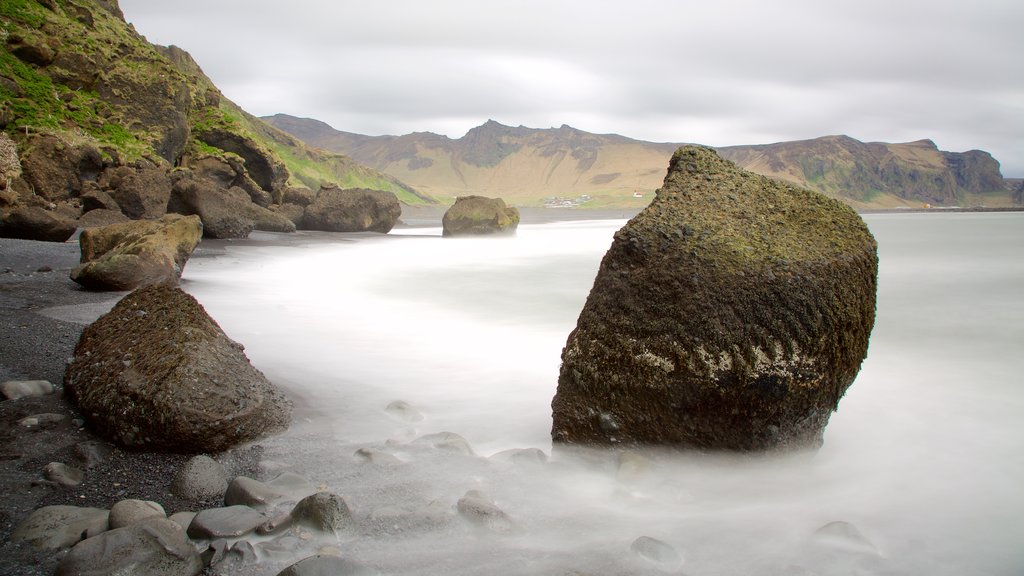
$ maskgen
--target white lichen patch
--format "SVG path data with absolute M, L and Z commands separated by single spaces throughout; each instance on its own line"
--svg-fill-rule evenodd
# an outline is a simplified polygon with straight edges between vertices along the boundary
M 657 355 L 645 349 L 641 354 L 637 355 L 636 359 L 640 362 L 652 367 L 658 368 L 662 370 L 666 373 L 670 373 L 674 371 L 676 367 L 674 362 L 670 359 Z

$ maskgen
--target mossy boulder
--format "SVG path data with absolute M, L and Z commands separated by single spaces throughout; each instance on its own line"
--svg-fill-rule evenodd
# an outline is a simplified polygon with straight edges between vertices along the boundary
M 876 243 L 864 223 L 852 209 L 823 195 L 740 170 L 708 148 L 688 146 L 675 152 L 663 185 L 653 202 L 615 234 L 580 317 L 564 348 L 557 392 L 553 400 L 553 439 L 559 443 L 600 444 L 649 444 L 704 449 L 753 450 L 818 447 L 830 415 L 860 369 L 874 321 L 877 268 Z
M 71 272 L 72 280 L 91 290 L 125 291 L 152 284 L 177 285 L 185 264 L 201 238 L 203 227 L 199 217 L 168 214 L 155 221 L 142 220 L 119 223 L 83 230 L 79 238 L 81 253 L 81 264 Z
M 341 189 L 335 186 L 329 185 L 321 187 L 313 202 L 304 208 L 303 224 L 306 229 L 339 232 L 371 232 L 388 233 L 396 223 L 401 214 L 401 207 L 396 196 L 392 192 L 364 189 Z
M 472 195 L 457 198 L 455 203 L 445 213 L 442 219 L 443 236 L 498 234 L 513 234 L 516 230 L 520 220 L 520 215 L 518 209 L 514 207 L 508 207 L 501 198 L 489 198 L 481 196 Z
M 65 375 L 65 390 L 78 405 L 84 418 L 99 434 L 124 446 L 188 453 L 216 453 L 288 427 L 292 405 L 282 393 L 249 363 L 241 345 L 231 340 L 193 297 L 174 287 L 155 285 L 135 290 L 83 331 Z

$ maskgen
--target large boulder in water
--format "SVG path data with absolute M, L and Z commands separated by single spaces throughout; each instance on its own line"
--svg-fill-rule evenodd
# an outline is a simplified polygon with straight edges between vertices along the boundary
M 193 297 L 176 288 L 155 285 L 136 290 L 121 300 L 113 309 L 84 330 L 65 374 L 65 390 L 80 407 L 83 417 L 102 435 L 125 446 L 188 453 L 214 453 L 288 427 L 292 405 L 282 393 L 248 362 L 241 345 L 229 339 Z
M 515 232 L 520 220 L 518 208 L 506 206 L 503 200 L 499 198 L 490 198 L 472 195 L 457 198 L 452 207 L 447 210 L 442 219 L 443 231 L 443 236 L 498 234 L 511 234 Z
M 563 351 L 557 392 L 553 400 L 553 440 L 563 443 L 604 444 L 620 443 L 742 450 L 819 447 L 827 420 L 859 370 L 874 321 L 877 267 L 876 244 L 864 223 L 852 209 L 828 197 L 741 170 L 706 147 L 683 147 L 674 154 L 664 184 L 651 204 L 619 230 L 603 261 L 579 320 Z
M 83 230 L 79 238 L 81 253 L 81 264 L 71 272 L 71 279 L 88 289 L 124 291 L 152 284 L 177 285 L 187 260 L 201 239 L 203 227 L 199 217 L 168 214 L 155 221 L 131 221 Z
M 321 187 L 312 203 L 305 207 L 303 221 L 305 229 L 338 232 L 362 232 L 366 231 L 384 233 L 389 232 L 401 215 L 401 207 L 396 196 L 392 192 L 364 189 L 342 189 L 331 185 Z

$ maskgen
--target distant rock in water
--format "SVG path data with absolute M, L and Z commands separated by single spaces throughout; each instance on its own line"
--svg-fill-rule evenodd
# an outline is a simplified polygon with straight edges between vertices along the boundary
M 364 189 L 341 189 L 335 186 L 325 186 L 320 189 L 315 198 L 305 209 L 302 221 L 305 229 L 338 232 L 371 232 L 388 233 L 397 222 L 401 214 L 401 207 L 396 196 L 392 192 Z
M 876 243 L 864 223 L 852 209 L 822 195 L 744 171 L 707 148 L 687 146 L 674 153 L 665 181 L 652 204 L 620 229 L 602 262 L 592 290 L 564 350 L 557 392 L 553 400 L 553 440 L 563 443 L 600 444 L 653 444 L 702 449 L 753 450 L 818 447 L 831 413 L 860 369 L 874 321 L 877 268 Z
M 82 415 L 98 433 L 125 446 L 189 453 L 214 453 L 286 428 L 290 419 L 291 404 L 283 394 L 248 362 L 241 345 L 229 339 L 193 297 L 176 288 L 155 285 L 136 290 L 121 300 L 113 309 L 84 330 L 65 375 L 65 390 L 80 407 Z
M 520 215 L 518 209 L 514 207 L 508 207 L 501 198 L 488 198 L 474 195 L 458 197 L 453 206 L 447 210 L 442 219 L 443 229 L 443 236 L 498 234 L 502 233 L 510 234 L 515 232 L 520 220 Z

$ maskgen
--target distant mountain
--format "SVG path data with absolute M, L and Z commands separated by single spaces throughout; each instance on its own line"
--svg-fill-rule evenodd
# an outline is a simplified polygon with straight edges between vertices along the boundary
M 320 121 L 279 114 L 262 119 L 315 147 L 349 155 L 357 161 L 391 175 L 440 200 L 468 194 L 499 196 L 519 205 L 539 205 L 554 198 L 567 199 L 591 198 L 584 206 L 644 206 L 662 182 L 671 155 L 680 144 L 644 142 L 613 134 L 593 134 L 565 126 L 549 129 L 510 127 L 490 120 L 457 140 L 431 133 L 414 133 L 401 136 L 369 136 L 339 131 Z M 828 136 L 811 140 L 718 148 L 721 155 L 746 169 L 807 187 L 843 200 L 857 208 L 882 208 L 934 206 L 1010 206 L 1021 201 L 1018 193 L 1015 198 L 1000 173 L 998 162 L 983 150 L 958 153 L 941 151 L 929 140 L 900 144 L 861 142 L 847 136 Z

